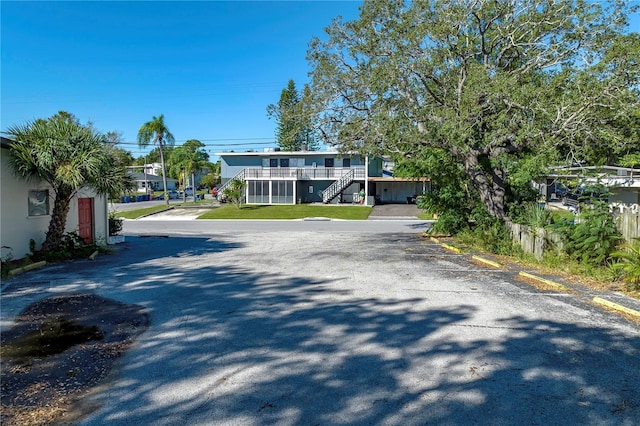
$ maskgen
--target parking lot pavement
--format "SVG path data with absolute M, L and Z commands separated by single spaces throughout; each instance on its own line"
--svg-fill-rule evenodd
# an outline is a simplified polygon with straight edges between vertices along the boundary
M 302 232 L 227 233 L 210 237 L 127 238 L 114 255 L 99 256 L 96 260 L 52 265 L 20 277 L 3 290 L 1 318 L 5 326 L 22 307 L 49 294 L 88 292 L 147 307 L 152 325 L 131 347 L 108 382 L 85 402 L 98 408 L 80 425 L 170 425 L 357 424 L 396 425 L 453 424 L 541 424 L 634 425 L 640 417 L 640 329 L 637 324 L 582 301 L 569 292 L 541 291 L 502 272 L 483 267 L 414 234 Z

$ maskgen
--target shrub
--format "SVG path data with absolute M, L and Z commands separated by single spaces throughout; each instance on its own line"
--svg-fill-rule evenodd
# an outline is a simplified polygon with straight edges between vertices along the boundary
M 578 223 L 571 225 L 562 225 L 557 228 L 565 240 L 563 249 L 571 258 L 589 266 L 605 266 L 613 253 L 622 240 L 622 236 L 617 230 L 613 218 L 604 202 L 596 202 L 592 204 L 583 206 Z
M 514 222 L 521 224 L 538 228 L 543 228 L 553 223 L 553 213 L 545 208 L 545 206 L 538 203 L 525 203 L 516 208 L 511 212 L 511 216 Z
M 75 232 L 70 232 L 63 235 L 62 242 L 56 249 L 44 252 L 42 251 L 35 253 L 34 260 L 45 260 L 48 262 L 58 262 L 78 258 L 87 257 L 100 248 L 94 243 L 90 244 L 86 244 L 82 238 Z
M 10 268 L 9 268 L 11 260 L 13 259 L 12 248 L 8 246 L 2 246 L 1 249 L 2 251 L 0 257 L 0 279 L 4 279 L 8 278 Z
M 122 229 L 123 223 L 123 219 L 119 217 L 116 217 L 114 214 L 110 214 L 108 220 L 108 228 L 109 236 L 113 236 L 118 235 L 118 234 Z
M 224 189 L 223 193 L 227 198 L 231 200 L 234 205 L 239 209 L 241 209 L 244 198 L 244 189 L 246 184 L 243 180 L 235 179 Z
M 615 262 L 611 264 L 611 269 L 621 277 L 628 284 L 629 290 L 640 290 L 640 238 L 636 238 L 634 242 L 630 243 L 625 243 L 621 248 L 621 250 L 611 253 L 611 258 Z
M 461 232 L 457 235 L 461 242 L 467 244 L 475 246 L 485 251 L 497 254 L 508 255 L 512 255 L 521 252 L 521 248 L 513 243 L 510 233 L 506 226 L 500 220 L 495 220 L 490 223 L 486 223 Z

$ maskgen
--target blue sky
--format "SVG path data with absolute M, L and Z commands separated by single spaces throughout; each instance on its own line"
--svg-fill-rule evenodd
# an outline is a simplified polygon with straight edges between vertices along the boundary
M 136 137 L 139 126 L 156 115 L 164 114 L 166 123 L 179 144 L 189 139 L 198 139 L 205 143 L 209 152 L 257 150 L 274 145 L 275 123 L 266 116 L 266 105 L 277 102 L 289 79 L 294 79 L 299 89 L 308 81 L 307 47 L 313 36 L 321 37 L 333 18 L 340 15 L 346 20 L 356 19 L 361 1 L 308 1 L 110 2 L 6 2 L 0 2 L 1 26 L 1 99 L 0 130 L 38 118 L 49 117 L 61 109 L 73 113 L 83 122 L 92 121 L 98 130 L 123 132 L 124 148 L 138 156 L 147 150 L 137 148 Z M 633 16 L 632 30 L 640 30 L 640 18 Z
M 309 67 L 305 58 L 308 45 L 313 36 L 322 36 L 333 18 L 340 15 L 349 20 L 357 18 L 360 1 L 169 2 L 11 2 L 1 1 L 1 48 L 1 130 L 33 119 L 49 117 L 61 109 L 73 113 L 83 122 L 91 120 L 99 131 L 121 131 L 125 142 L 122 147 L 138 156 L 143 152 L 135 144 L 138 128 L 155 115 L 164 114 L 166 123 L 178 144 L 189 139 L 200 139 L 211 153 L 229 150 L 261 149 L 274 144 L 275 123 L 266 116 L 266 105 L 277 102 L 289 79 L 293 79 L 300 90 L 308 80 Z

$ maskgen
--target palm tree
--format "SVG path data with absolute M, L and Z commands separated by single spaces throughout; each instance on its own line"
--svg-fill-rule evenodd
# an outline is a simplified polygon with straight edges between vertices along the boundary
M 62 243 L 71 201 L 80 188 L 92 188 L 98 195 L 115 196 L 126 190 L 133 188 L 133 183 L 123 166 L 114 166 L 117 162 L 115 152 L 105 138 L 90 125 L 82 126 L 74 115 L 62 111 L 47 119 L 39 119 L 9 128 L 7 132 L 14 141 L 11 146 L 9 163 L 16 177 L 29 181 L 45 181 L 50 185 L 55 196 L 51 218 L 45 240 L 41 249 L 43 253 L 58 249 Z
M 152 120 L 143 124 L 140 128 L 138 134 L 138 144 L 140 148 L 146 147 L 150 144 L 157 144 L 159 151 L 162 169 L 165 203 L 169 204 L 167 189 L 166 171 L 163 148 L 164 145 L 173 145 L 176 141 L 164 123 L 164 115 L 161 114 L 157 117 L 153 116 Z
M 196 201 L 195 178 L 195 172 L 205 167 L 209 164 L 209 154 L 202 148 L 206 146 L 198 140 L 191 139 L 187 141 L 181 146 L 174 149 L 171 155 L 170 161 L 171 165 L 171 171 L 173 175 L 177 175 L 181 172 L 191 175 L 191 183 L 193 187 L 194 202 Z

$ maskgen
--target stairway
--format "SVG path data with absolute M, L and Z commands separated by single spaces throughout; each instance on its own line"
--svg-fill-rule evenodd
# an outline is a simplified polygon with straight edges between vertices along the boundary
M 326 189 L 322 193 L 323 203 L 327 204 L 332 200 L 345 189 L 354 181 L 355 170 L 353 169 L 332 184 Z
M 225 189 L 230 185 L 232 181 L 237 180 L 244 181 L 245 179 L 245 170 L 247 169 L 243 169 L 232 178 L 230 179 L 218 188 L 218 194 L 222 194 Z

